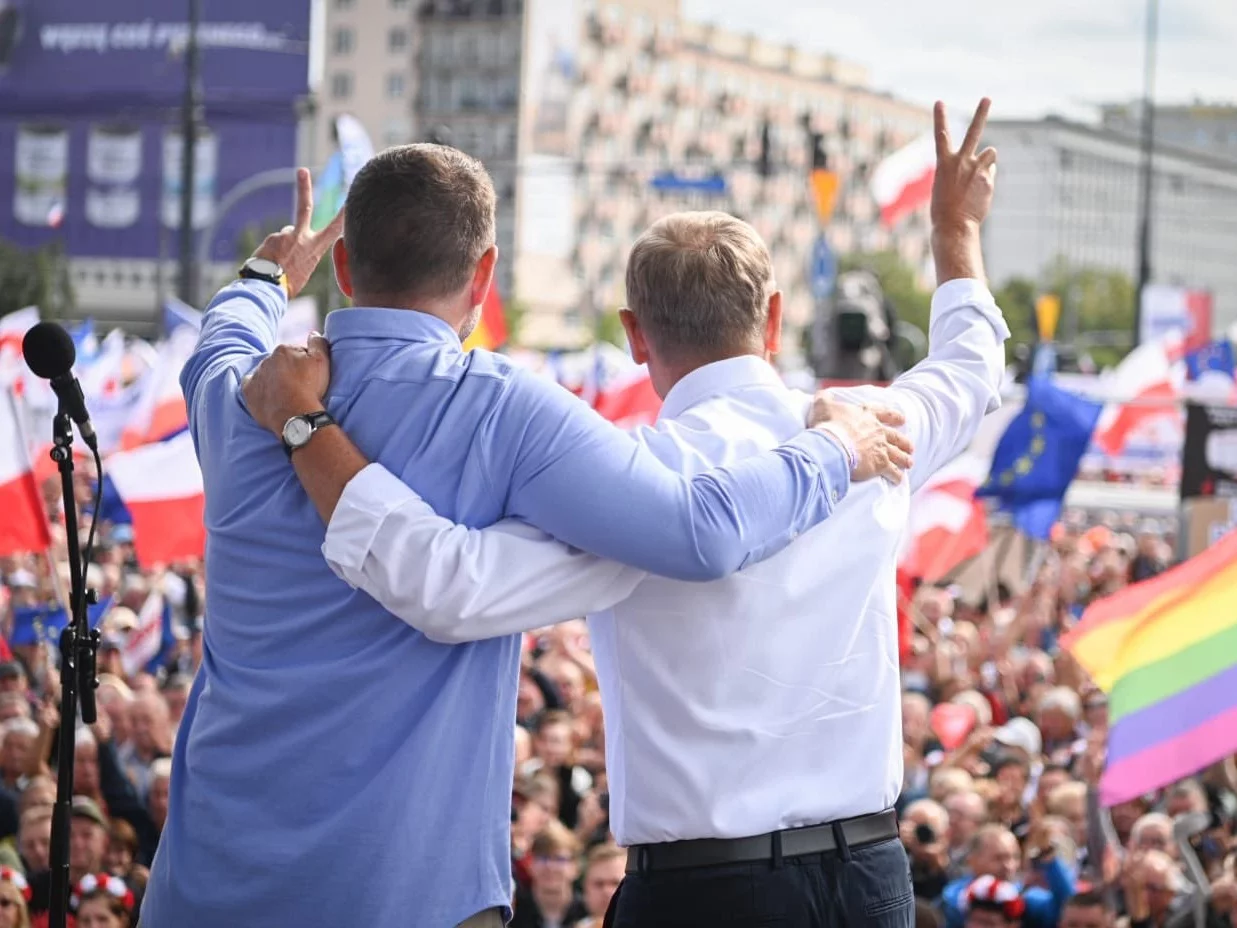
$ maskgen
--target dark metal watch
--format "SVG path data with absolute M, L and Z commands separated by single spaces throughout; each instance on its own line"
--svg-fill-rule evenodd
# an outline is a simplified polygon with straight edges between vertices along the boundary
M 250 257 L 244 263 L 238 273 L 239 278 L 264 281 L 286 289 L 286 275 L 284 269 L 276 262 L 262 257 Z
M 335 424 L 333 417 L 327 412 L 323 410 L 317 412 L 292 417 L 284 424 L 281 435 L 284 447 L 289 457 L 296 450 L 305 446 L 311 439 L 315 432 L 322 428 Z

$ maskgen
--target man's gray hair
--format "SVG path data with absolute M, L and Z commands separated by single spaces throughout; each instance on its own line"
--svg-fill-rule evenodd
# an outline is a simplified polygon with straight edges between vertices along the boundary
M 675 213 L 656 222 L 637 239 L 630 254 L 626 275 L 627 304 L 656 351 L 672 357 L 718 357 L 761 350 L 768 315 L 768 301 L 775 288 L 770 250 L 751 226 L 727 213 L 712 211 Z
M 0 742 L 10 734 L 16 733 L 26 735 L 32 737 L 37 737 L 39 733 L 39 727 L 32 719 L 26 718 L 18 717 L 9 720 L 0 725 Z
M 1079 719 L 1081 714 L 1081 700 L 1076 692 L 1067 687 L 1055 687 L 1043 695 L 1038 707 L 1040 712 L 1050 709 L 1058 710 L 1075 720 Z

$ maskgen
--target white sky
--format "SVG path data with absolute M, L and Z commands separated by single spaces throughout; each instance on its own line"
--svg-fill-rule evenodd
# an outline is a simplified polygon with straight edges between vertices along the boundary
M 778 41 L 794 41 L 856 61 L 868 67 L 874 87 L 926 105 L 938 96 L 953 108 L 971 107 L 985 94 L 994 98 L 993 118 L 1032 117 L 1051 113 L 1088 121 L 1095 115 L 1094 103 L 1132 100 L 1142 95 L 1145 0 L 779 0 L 682 0 L 685 15 Z M 1161 0 L 1156 97 L 1161 102 L 1237 102 L 1237 0 Z

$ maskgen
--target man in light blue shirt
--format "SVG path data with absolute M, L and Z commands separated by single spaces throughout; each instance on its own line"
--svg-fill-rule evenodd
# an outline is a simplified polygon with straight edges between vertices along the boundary
M 444 515 L 475 528 L 509 517 L 525 520 L 576 547 L 659 574 L 688 580 L 716 578 L 769 556 L 826 517 L 855 478 L 895 471 L 889 455 L 870 455 L 885 431 L 806 431 L 774 451 L 692 478 L 681 477 L 561 388 L 519 371 L 499 355 L 461 351 L 460 340 L 476 323 L 496 262 L 493 188 L 479 163 L 449 148 L 411 145 L 379 154 L 358 176 L 347 198 L 345 237 L 333 245 L 340 287 L 361 307 L 331 314 L 326 325 L 335 373 L 322 415 L 297 418 L 284 429 L 284 448 L 247 413 L 240 387 L 244 376 L 276 346 L 280 316 L 339 231 L 312 234 L 309 173 L 299 176 L 297 226 L 270 238 L 206 310 L 199 344 L 181 376 L 206 490 L 207 582 L 204 654 L 175 743 L 168 818 L 141 914 L 145 928 L 214 928 L 221 925 L 339 925 L 450 928 L 485 912 L 495 925 L 510 903 L 509 811 L 520 638 L 511 636 L 454 647 L 431 642 L 340 581 L 321 559 L 323 524 L 288 463 L 288 457 L 337 420 L 365 455 L 391 469 Z

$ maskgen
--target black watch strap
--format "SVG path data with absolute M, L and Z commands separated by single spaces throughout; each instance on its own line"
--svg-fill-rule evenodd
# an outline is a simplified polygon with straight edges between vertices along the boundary
M 290 445 L 284 437 L 283 444 L 286 453 L 290 458 L 293 452 L 304 446 L 316 431 L 325 427 L 336 424 L 332 416 L 325 409 L 320 411 L 296 417 L 307 422 L 310 428 L 310 432 L 304 443 L 294 446 Z

